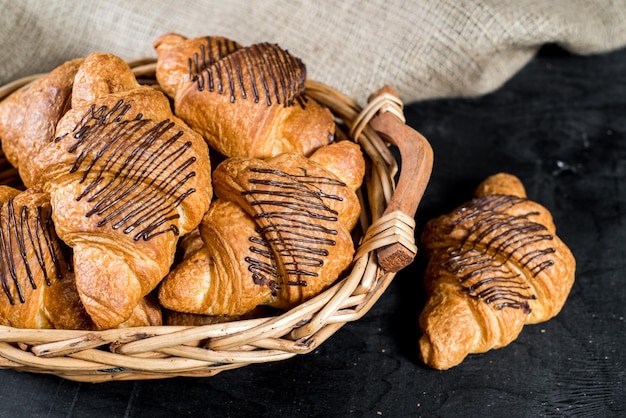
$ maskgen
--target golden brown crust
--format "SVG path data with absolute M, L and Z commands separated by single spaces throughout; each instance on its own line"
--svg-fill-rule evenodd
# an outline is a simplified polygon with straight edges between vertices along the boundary
M 318 163 L 298 154 L 285 154 L 266 160 L 247 158 L 229 158 L 219 165 L 214 173 L 214 186 L 218 198 L 200 224 L 200 232 L 206 248 L 192 254 L 162 282 L 159 295 L 162 304 L 172 310 L 211 315 L 242 315 L 262 304 L 281 309 L 289 308 L 319 293 L 338 278 L 352 262 L 354 246 L 349 233 L 360 213 L 360 204 L 352 187 L 357 187 L 356 178 L 364 172 L 364 160 L 359 150 L 351 145 L 339 145 L 331 148 L 337 152 L 319 154 L 319 162 L 327 162 L 337 166 L 335 159 L 348 157 L 357 161 L 347 161 L 343 175 L 354 183 L 349 187 L 338 177 Z
M 133 73 L 129 69 L 127 63 L 118 57 L 114 55 L 106 53 L 91 53 L 80 66 L 75 76 L 71 99 L 71 107 L 76 108 L 85 103 L 92 103 L 99 98 L 114 93 L 120 93 L 137 88 L 139 85 Z
M 507 173 L 498 173 L 489 177 L 479 184 L 475 190 L 474 195 L 477 198 L 500 194 L 505 195 L 516 196 L 522 198 L 526 198 L 527 196 L 524 185 L 522 183 L 517 177 Z
M 48 195 L 34 190 L 20 192 L 5 186 L 0 186 L 0 243 L 0 280 L 2 284 L 2 293 L 0 293 L 0 324 L 21 328 L 43 328 L 92 329 L 93 325 L 81 303 L 63 244 L 58 239 L 51 221 L 51 209 Z
M 359 145 L 351 141 L 343 140 L 328 145 L 318 149 L 309 157 L 311 161 L 315 162 L 329 171 L 342 180 L 350 190 L 355 191 L 361 186 L 364 176 L 365 168 L 362 151 Z
M 127 320 L 140 302 L 168 272 L 173 260 L 178 238 L 196 228 L 208 206 L 212 195 L 208 149 L 202 138 L 173 115 L 166 96 L 152 88 L 132 83 L 132 71 L 120 58 L 107 54 L 93 54 L 85 58 L 73 90 L 82 92 L 75 107 L 69 110 L 58 123 L 54 139 L 35 157 L 33 163 L 42 187 L 50 193 L 57 233 L 73 249 L 77 286 L 85 307 L 99 328 L 112 328 Z
M 9 162 L 18 169 L 19 174 L 24 184 L 29 187 L 35 183 L 36 174 L 31 171 L 30 163 L 35 155 L 39 153 L 42 147 L 54 137 L 56 124 L 70 106 L 72 88 L 75 76 L 79 67 L 83 62 L 82 58 L 66 62 L 52 71 L 47 75 L 38 79 L 26 87 L 17 91 L 0 103 L 0 140 L 2 144 L 2 148 Z
M 159 326 L 163 324 L 163 318 L 161 306 L 159 304 L 157 299 L 151 294 L 149 294 L 138 303 L 130 317 L 118 326 L 118 328 L 138 327 L 145 326 Z
M 419 320 L 423 335 L 419 343 L 422 359 L 431 367 L 445 369 L 458 365 L 469 353 L 479 353 L 507 345 L 519 335 L 524 325 L 548 320 L 560 311 L 568 295 L 574 280 L 575 260 L 569 249 L 555 234 L 555 228 L 549 211 L 542 206 L 525 198 L 525 193 L 518 178 L 501 174 L 489 178 L 478 187 L 476 198 L 448 214 L 432 220 L 426 224 L 422 237 L 423 244 L 430 259 L 425 274 L 425 287 L 429 298 Z M 504 194 L 507 186 L 512 186 L 512 194 Z
M 271 306 L 286 308 L 303 301 L 318 293 L 335 280 L 351 263 L 354 249 L 348 225 L 354 225 L 355 217 L 350 216 L 353 212 L 360 213 L 358 199 L 343 183 L 322 167 L 297 154 L 282 154 L 265 162 L 261 160 L 232 158 L 221 164 L 215 171 L 214 180 L 216 196 L 236 202 L 257 222 L 266 243 L 259 246 L 269 245 L 276 255 L 274 271 L 270 274 L 259 272 L 261 281 L 268 280 L 278 286 L 278 294 Z M 269 261 L 257 255 L 253 262 L 265 264 Z M 347 216 L 342 218 L 339 213 Z
M 200 226 L 200 233 L 205 244 L 203 248 L 189 255 L 164 279 L 159 289 L 159 299 L 162 306 L 175 311 L 207 315 L 241 315 L 267 300 L 272 295 L 269 287 L 256 285 L 252 280 L 239 280 L 242 275 L 249 276 L 247 258 L 255 256 L 250 250 L 249 237 L 258 237 L 255 221 L 235 203 L 218 199 L 212 203 Z
M 175 113 L 202 135 L 212 147 L 226 156 L 266 158 L 286 152 L 309 155 L 316 149 L 328 143 L 334 134 L 335 124 L 331 112 L 305 96 L 304 89 L 306 70 L 302 62 L 274 44 L 265 43 L 244 47 L 230 40 L 220 37 L 207 37 L 188 39 L 180 35 L 168 34 L 154 43 L 158 56 L 157 67 L 157 79 L 164 85 L 164 89 L 175 101 Z

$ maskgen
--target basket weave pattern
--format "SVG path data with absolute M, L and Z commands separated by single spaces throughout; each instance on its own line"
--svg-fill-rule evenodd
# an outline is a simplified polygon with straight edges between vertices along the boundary
M 330 109 L 341 126 L 337 135 L 346 135 L 359 143 L 368 162 L 363 187 L 359 190 L 362 206 L 360 225 L 356 234 L 357 251 L 350 272 L 321 294 L 278 316 L 198 326 L 160 326 L 125 328 L 99 331 L 22 329 L 0 326 L 0 368 L 10 368 L 21 371 L 52 374 L 71 380 L 93 382 L 116 380 L 138 380 L 186 376 L 210 376 L 225 370 L 257 363 L 278 361 L 313 351 L 346 323 L 360 319 L 382 295 L 398 271 L 411 261 L 417 250 L 414 237 L 414 215 L 429 178 L 432 165 L 432 151 L 424 138 L 404 124 L 401 101 L 387 88 L 372 96 L 364 110 L 356 102 L 333 89 L 317 82 L 307 81 L 307 94 Z M 19 186 L 20 182 L 17 172 L 0 152 L 0 184 Z M 139 80 L 152 80 L 154 75 L 155 63 L 149 60 L 129 63 Z M 0 88 L 0 100 L 39 77 L 35 75 L 21 79 Z M 389 142 L 399 147 L 402 163 L 402 173 L 398 173 L 397 162 L 389 148 Z

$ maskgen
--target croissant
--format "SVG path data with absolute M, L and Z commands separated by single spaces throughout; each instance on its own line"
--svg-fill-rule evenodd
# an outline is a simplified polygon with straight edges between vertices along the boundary
M 117 328 L 137 327 L 144 326 L 158 326 L 163 324 L 163 319 L 162 310 L 155 295 L 151 293 L 142 298 L 134 309 L 129 318 L 117 326 Z
M 468 354 L 479 353 L 505 346 L 517 338 L 524 325 L 546 321 L 558 314 L 565 302 L 573 284 L 575 273 L 575 260 L 570 250 L 556 235 L 552 217 L 548 210 L 539 204 L 527 199 L 523 185 L 517 177 L 503 173 L 488 177 L 476 190 L 475 198 L 450 213 L 431 220 L 425 226 L 421 240 L 429 258 L 425 273 L 425 288 L 429 297 L 419 319 L 422 335 L 419 345 L 421 359 L 429 366 L 438 369 L 447 369 L 461 363 Z
M 0 186 L 0 278 L 2 285 L 3 294 L 0 298 L 0 324 L 21 328 L 44 328 L 89 329 L 93 326 L 91 320 L 80 301 L 69 262 L 67 248 L 58 240 L 51 219 L 51 210 L 48 194 L 32 190 L 20 191 L 7 186 Z
M 6 186 L 0 186 L 0 279 L 5 298 L 0 298 L 0 323 L 7 326 L 23 328 L 91 329 L 95 327 L 80 300 L 71 263 L 71 251 L 57 236 L 54 228 L 49 197 L 46 193 L 32 189 L 22 191 Z M 145 297 L 137 306 L 128 320 L 119 326 L 148 326 L 162 324 L 161 309 L 153 297 Z
M 171 33 L 162 36 L 154 44 L 157 54 L 156 78 L 162 88 L 174 101 L 176 114 L 204 137 L 212 148 L 226 156 L 265 158 L 288 152 L 309 155 L 316 149 L 329 143 L 334 136 L 335 126 L 331 112 L 305 95 L 306 66 L 300 60 L 274 44 L 262 43 L 244 47 L 233 41 L 219 36 L 188 39 L 180 35 Z
M 31 161 L 35 184 L 50 195 L 54 222 L 58 236 L 73 249 L 73 261 L 77 287 L 82 303 L 97 328 L 110 328 L 118 326 L 131 318 L 136 308 L 168 272 L 173 261 L 179 237 L 196 228 L 207 209 L 212 196 L 208 147 L 202 138 L 172 114 L 169 101 L 164 94 L 150 87 L 139 85 L 127 64 L 112 54 L 94 53 L 85 58 L 76 73 L 72 89 L 71 107 L 59 120 L 52 140 L 46 142 Z
M 18 169 L 19 176 L 26 187 L 31 187 L 35 182 L 36 174 L 32 172 L 30 163 L 46 144 L 53 139 L 57 122 L 70 107 L 71 96 L 74 79 L 79 67 L 83 63 L 83 59 L 75 59 L 62 64 L 47 75 L 39 78 L 22 89 L 18 90 L 0 103 L 0 139 L 4 153 L 11 164 Z
M 364 161 L 359 146 L 349 141 L 341 141 L 321 148 L 308 158 L 298 154 L 283 154 L 266 160 L 234 157 L 225 160 L 214 170 L 213 183 L 217 198 L 201 222 L 199 229 L 204 246 L 190 253 L 162 282 L 159 289 L 159 300 L 162 306 L 174 311 L 213 316 L 230 316 L 243 315 L 262 305 L 280 309 L 288 309 L 317 294 L 337 279 L 352 262 L 354 247 L 350 232 L 355 226 L 360 214 L 360 204 L 355 192 L 362 180 L 364 172 Z

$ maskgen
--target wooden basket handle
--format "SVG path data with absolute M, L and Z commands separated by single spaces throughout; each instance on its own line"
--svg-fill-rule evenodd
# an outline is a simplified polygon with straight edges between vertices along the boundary
M 403 214 L 405 218 L 413 219 L 428 184 L 433 166 L 433 150 L 428 141 L 419 133 L 404 123 L 402 114 L 398 115 L 398 111 L 391 111 L 383 106 L 376 115 L 371 118 L 369 124 L 384 140 L 396 146 L 399 150 L 402 166 L 395 191 L 384 212 L 381 219 L 392 217 L 398 213 Z M 400 241 L 382 247 L 377 250 L 378 264 L 386 271 L 396 272 L 413 262 L 417 249 Z M 395 97 L 399 101 L 399 97 L 396 91 L 390 86 L 385 86 L 369 96 L 368 103 L 372 102 L 383 96 Z M 414 234 L 414 223 L 410 229 Z

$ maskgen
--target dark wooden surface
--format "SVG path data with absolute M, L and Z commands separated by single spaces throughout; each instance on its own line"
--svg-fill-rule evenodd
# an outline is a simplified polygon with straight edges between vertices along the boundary
M 444 372 L 427 369 L 418 361 L 416 343 L 420 335 L 416 320 L 424 302 L 421 277 L 425 263 L 421 256 L 398 275 L 388 290 L 364 319 L 346 326 L 313 353 L 278 363 L 255 365 L 201 379 L 179 378 L 166 380 L 96 384 L 77 383 L 50 376 L 0 370 L 0 415 L 8 417 L 161 417 L 192 416 L 223 417 L 466 417 L 473 416 L 510 417 L 569 416 L 594 417 L 626 416 L 626 147 L 626 50 L 590 57 L 572 56 L 554 47 L 545 47 L 533 61 L 497 92 L 477 99 L 436 100 L 412 104 L 406 108 L 409 124 L 422 132 L 431 142 L 436 155 L 433 176 L 416 217 L 419 229 L 427 219 L 448 211 L 469 198 L 475 186 L 486 176 L 503 170 L 520 176 L 531 198 L 547 206 L 553 212 L 559 236 L 571 247 L 578 261 L 576 282 L 561 314 L 547 323 L 526 327 L 518 339 L 506 348 L 467 358 L 461 365 Z

